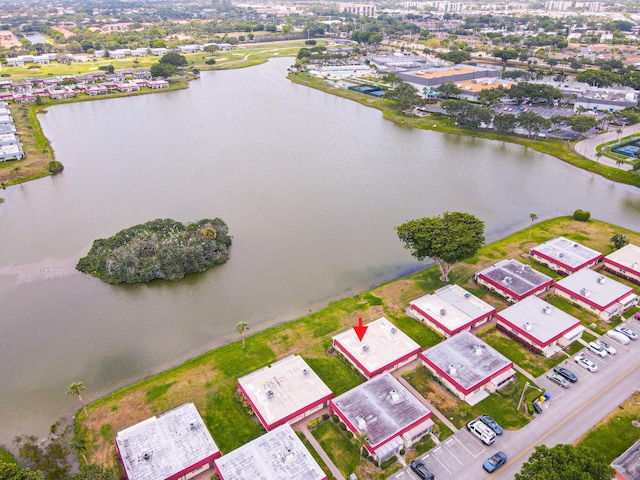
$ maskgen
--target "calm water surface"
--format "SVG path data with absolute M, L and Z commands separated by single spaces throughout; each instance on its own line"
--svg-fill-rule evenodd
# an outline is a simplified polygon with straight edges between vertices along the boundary
M 6 189 L 0 212 L 0 439 L 8 443 L 17 433 L 45 433 L 52 422 L 78 408 L 75 400 L 64 393 L 71 381 L 84 381 L 87 401 L 236 337 L 235 324 L 245 320 L 254 330 L 319 309 L 333 299 L 349 295 L 419 267 L 397 241 L 393 227 L 411 218 L 458 210 L 471 212 L 486 222 L 488 241 L 528 226 L 531 211 L 542 219 L 586 209 L 593 217 L 635 229 L 640 225 L 640 194 L 637 188 L 617 185 L 531 150 L 508 144 L 403 128 L 384 120 L 378 111 L 291 83 L 284 78 L 291 59 L 280 59 L 249 69 L 205 73 L 185 91 L 57 106 L 41 117 L 43 127 L 66 171 L 61 175 Z M 235 239 L 228 264 L 177 283 L 162 282 L 133 286 L 112 286 L 74 270 L 75 262 L 88 251 L 94 239 L 114 235 L 118 230 L 162 216 L 188 222 L 215 215 L 225 219 Z

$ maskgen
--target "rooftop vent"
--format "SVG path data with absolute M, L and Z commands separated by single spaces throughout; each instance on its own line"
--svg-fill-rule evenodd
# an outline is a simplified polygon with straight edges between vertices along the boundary
M 196 430 L 199 426 L 200 425 L 195 422 L 190 422 L 189 425 L 189 429 L 192 430 Z
M 457 371 L 454 365 L 449 365 L 448 371 L 450 375 L 455 375 Z
M 267 399 L 268 398 L 272 398 L 274 397 L 274 393 L 271 389 L 267 389 L 266 392 Z
M 397 332 L 397 328 L 395 327 L 391 327 L 390 331 L 391 331 L 392 334 L 395 334 Z
M 630 265 L 631 269 L 635 270 L 638 266 L 638 263 L 636 262 L 634 262 Z
M 527 265 L 524 265 L 524 269 L 526 272 L 530 272 L 531 270 L 531 266 Z
M 401 401 L 401 399 L 397 391 L 393 389 L 389 392 L 389 398 L 390 396 L 391 403 L 397 403 Z
M 564 253 L 563 252 L 559 252 L 558 255 L 559 258 L 563 258 L 564 257 Z
M 361 414 L 356 416 L 355 421 L 356 419 L 356 426 L 361 432 L 366 430 L 367 429 L 367 425 L 363 415 Z
M 465 292 L 464 297 L 465 298 L 469 298 L 471 297 L 471 293 L 469 292 Z
M 485 346 L 478 344 L 477 344 L 473 346 L 474 354 L 474 355 L 478 356 L 482 355 L 484 347 Z
M 552 312 L 552 308 L 549 306 L 545 306 L 542 311 L 545 315 L 551 315 Z
M 152 455 L 152 453 L 150 452 L 144 452 L 142 455 L 143 460 L 147 461 L 151 459 Z
M 302 371 L 304 375 L 309 375 L 310 372 L 308 368 L 303 368 L 303 370 Z
M 580 246 L 576 243 L 574 243 L 573 246 L 574 248 L 578 248 Z
M 580 291 L 580 293 L 583 297 L 587 298 L 589 297 L 591 293 L 588 289 L 584 288 L 583 287 Z
M 512 284 L 513 282 L 513 281 L 512 277 L 508 276 L 507 275 L 504 279 L 504 283 L 508 284 Z
M 362 346 L 362 350 L 366 352 L 367 351 L 369 350 L 369 346 L 366 344 Z
M 524 325 L 524 329 L 527 331 L 531 331 L 533 327 L 533 325 L 531 323 L 527 322 Z
M 606 277 L 602 276 L 600 276 L 597 278 L 597 282 L 600 284 L 605 284 L 606 282 Z
M 446 314 L 446 310 L 447 309 L 443 308 L 439 310 L 441 311 L 439 312 L 441 316 L 444 316 Z

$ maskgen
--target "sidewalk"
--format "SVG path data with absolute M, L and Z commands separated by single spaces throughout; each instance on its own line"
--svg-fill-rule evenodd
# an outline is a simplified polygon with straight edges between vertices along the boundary
M 622 132 L 620 135 L 616 132 L 617 129 L 611 130 L 605 133 L 597 135 L 591 138 L 586 139 L 576 143 L 574 148 L 575 152 L 584 157 L 599 163 L 613 167 L 617 167 L 616 162 L 613 160 L 604 156 L 598 158 L 596 155 L 597 151 L 596 149 L 599 145 L 613 141 L 619 138 L 623 138 L 639 132 L 640 130 L 640 124 L 636 124 L 621 128 Z M 619 167 L 624 170 L 631 170 L 631 165 L 625 163 Z
M 345 478 L 337 468 L 317 441 L 310 432 L 307 425 L 308 422 L 324 413 L 329 413 L 327 409 L 323 409 L 313 416 L 305 418 L 298 422 L 292 425 L 292 428 L 301 432 L 310 443 L 314 449 L 322 459 L 333 476 L 338 480 L 345 480 Z

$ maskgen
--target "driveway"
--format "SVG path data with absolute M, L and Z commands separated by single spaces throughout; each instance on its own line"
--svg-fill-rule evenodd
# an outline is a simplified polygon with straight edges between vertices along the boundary
M 614 130 L 577 142 L 574 147 L 575 151 L 584 157 L 594 161 L 598 161 L 603 164 L 610 166 L 616 167 L 615 161 L 603 156 L 599 160 L 596 156 L 596 147 L 602 144 L 606 143 L 640 132 L 640 124 L 636 124 L 622 128 L 622 132 L 618 137 L 618 133 Z M 620 168 L 627 170 L 631 170 L 631 165 L 627 164 L 623 164 Z

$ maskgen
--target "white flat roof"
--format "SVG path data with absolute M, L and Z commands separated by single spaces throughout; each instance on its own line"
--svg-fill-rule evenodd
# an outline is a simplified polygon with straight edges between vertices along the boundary
M 448 285 L 437 290 L 432 294 L 428 294 L 409 303 L 420 311 L 433 318 L 444 327 L 450 331 L 454 331 L 459 328 L 467 325 L 489 313 L 495 311 L 494 307 L 457 285 Z
M 465 390 L 487 381 L 490 377 L 513 363 L 492 347 L 474 335 L 466 331 L 458 334 L 441 343 L 434 346 L 422 353 L 423 357 L 442 374 L 447 376 Z
M 405 431 L 414 423 L 422 418 L 428 419 L 430 411 L 388 372 L 375 377 L 332 400 L 332 403 L 348 421 L 354 427 L 361 433 L 367 433 L 369 445 L 374 447 L 384 441 Z
M 582 269 L 556 282 L 556 286 L 566 289 L 574 293 L 579 297 L 582 297 L 604 309 L 612 303 L 633 292 L 632 288 L 592 270 L 588 269 Z
M 479 272 L 478 275 L 482 275 L 498 285 L 503 289 L 513 292 L 519 295 L 523 295 L 535 289 L 552 280 L 552 278 L 514 259 L 505 259 Z
M 605 259 L 616 263 L 628 269 L 636 272 L 640 272 L 640 247 L 632 244 L 628 244 L 620 249 L 606 256 Z
M 222 480 L 320 480 L 328 478 L 289 425 L 284 424 L 275 429 L 216 460 L 215 464 Z
M 116 437 L 117 447 L 129 480 L 163 480 L 208 458 L 218 455 L 219 451 L 202 419 L 193 403 L 187 403 L 156 417 L 152 417 L 119 432 Z
M 566 266 L 572 269 L 578 268 L 595 260 L 602 255 L 600 252 L 584 246 L 576 242 L 563 237 L 557 237 L 539 245 L 531 249 L 532 252 L 538 252 L 547 257 L 552 261 Z
M 580 326 L 580 321 L 574 317 L 551 305 L 545 301 L 535 296 L 530 296 L 515 304 L 497 313 L 497 317 L 501 318 L 515 326 L 519 333 L 528 336 L 541 346 L 546 346 L 553 341 L 562 336 L 568 331 Z
M 339 344 L 339 348 L 346 354 L 348 358 L 364 370 L 373 374 L 378 373 L 378 371 L 392 366 L 404 357 L 409 356 L 413 353 L 418 354 L 421 350 L 421 346 L 383 317 L 366 325 L 368 328 L 361 342 L 352 328 L 333 337 L 334 344 Z
M 296 416 L 304 411 L 314 404 L 332 396 L 332 392 L 300 356 L 294 355 L 238 379 L 239 385 L 256 413 L 263 421 L 267 427 L 282 421 L 287 421 L 288 417 Z

